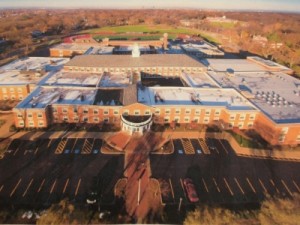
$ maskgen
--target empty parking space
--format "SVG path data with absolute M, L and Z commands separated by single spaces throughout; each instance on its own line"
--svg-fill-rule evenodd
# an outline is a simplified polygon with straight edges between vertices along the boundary
M 203 150 L 202 149 L 201 147 L 198 139 L 190 139 L 190 141 L 194 149 L 197 154 L 201 154 Z
M 102 139 L 94 139 L 93 142 L 92 150 L 93 154 L 95 154 L 99 153 L 103 143 Z M 90 143 L 92 143 L 91 141 Z
M 202 149 L 204 154 L 210 154 L 210 151 L 205 141 L 203 140 L 205 139 L 199 138 L 198 140 L 200 145 Z
M 85 139 L 84 146 L 83 144 L 82 154 L 89 154 L 93 152 L 94 154 L 98 153 L 102 145 L 102 141 L 103 140 L 99 139 L 96 140 L 101 140 L 97 143 L 95 144 L 99 146 L 96 148 L 100 148 L 95 150 L 95 152 L 93 148 L 94 142 L 95 140 L 90 138 L 86 138 L 88 139 Z
M 184 149 L 182 143 L 180 139 L 174 139 L 173 142 L 173 144 L 175 152 L 180 153 L 178 154 L 182 154 L 184 153 Z
M 77 139 L 73 138 L 68 138 L 65 145 L 63 149 L 63 153 L 66 154 L 72 153 L 75 143 Z

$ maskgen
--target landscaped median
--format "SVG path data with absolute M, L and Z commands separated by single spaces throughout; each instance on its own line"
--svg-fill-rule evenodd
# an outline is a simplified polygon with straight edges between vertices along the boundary
M 227 132 L 224 132 L 220 133 L 207 133 L 205 137 L 221 139 L 226 139 L 229 143 L 235 152 L 238 156 L 246 157 L 259 158 L 267 158 L 277 160 L 298 161 L 300 161 L 300 151 L 298 150 L 280 150 L 273 148 L 275 149 L 270 150 L 264 149 L 250 148 L 241 146 L 231 134 Z

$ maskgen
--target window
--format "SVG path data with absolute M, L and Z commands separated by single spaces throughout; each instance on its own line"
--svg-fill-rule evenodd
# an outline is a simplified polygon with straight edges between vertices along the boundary
M 64 122 L 68 122 L 68 117 L 66 116 L 64 116 L 63 119 Z
M 83 122 L 88 122 L 88 117 L 83 117 Z
M 22 93 L 22 89 L 20 88 L 18 88 L 17 91 L 18 93 Z
M 187 123 L 191 120 L 190 119 L 189 117 L 185 117 L 184 120 L 185 123 Z
M 124 110 L 123 115 L 125 116 L 129 115 L 129 110 Z
M 170 114 L 170 109 L 165 109 L 165 114 Z
M 29 121 L 29 126 L 32 127 L 34 126 L 34 122 L 33 121 Z
M 94 119 L 94 122 L 98 123 L 99 122 L 99 118 L 98 117 L 94 117 L 93 121 Z
M 52 111 L 56 113 L 57 111 L 57 109 L 56 108 L 52 108 Z
M 297 142 L 300 142 L 300 134 L 299 134 L 296 139 Z
M 199 117 L 196 117 L 192 120 L 196 123 L 200 122 L 199 121 Z
M 230 127 L 228 128 L 233 128 L 234 124 L 233 122 L 230 122 L 228 126 Z
M 2 92 L 5 93 L 7 93 L 7 89 L 6 88 L 2 88 Z
M 38 124 L 41 128 L 42 127 L 44 126 L 44 122 L 43 121 L 39 121 Z
M 79 120 L 78 116 L 76 116 L 73 118 L 74 122 L 78 122 Z
M 15 96 L 13 94 L 11 97 L 12 100 L 15 100 Z
M 140 115 L 140 110 L 134 110 L 134 115 Z
M 43 114 L 42 113 L 38 113 L 38 118 L 42 118 L 43 116 Z
M 23 117 L 22 114 L 18 114 L 17 116 L 18 118 L 22 118 Z
M 245 114 L 240 114 L 239 119 L 240 120 L 245 120 Z
M 186 109 L 185 112 L 185 114 L 190 114 L 191 112 L 191 110 L 190 109 Z
M 32 118 L 33 117 L 32 113 L 28 113 L 27 116 L 27 117 Z
M 160 109 L 156 108 L 158 109 L 155 109 L 155 113 L 156 115 L 160 115 Z
M 249 118 L 250 120 L 254 120 L 256 115 L 255 114 L 251 114 Z
M 253 127 L 253 123 L 251 122 L 250 123 L 249 122 L 247 126 L 249 127 L 247 128 L 252 128 Z
M 241 122 L 237 124 L 239 125 L 238 126 L 240 129 L 243 128 L 244 124 L 245 123 Z
M 109 118 L 104 118 L 103 122 L 104 121 L 106 123 L 110 122 L 109 121 Z
M 14 88 L 10 88 L 9 91 L 10 89 L 10 93 L 14 93 Z
M 114 112 L 114 115 L 118 115 L 119 114 L 119 110 L 114 110 L 113 114 Z
M 165 117 L 164 120 L 165 123 L 169 123 L 170 119 L 169 117 Z
M 86 108 L 84 108 L 83 111 L 84 114 L 88 114 L 88 109 Z
M 195 111 L 195 115 L 200 115 L 201 110 L 197 109 Z
M 220 110 L 215 110 L 215 115 L 220 115 Z
M 204 123 L 207 123 L 205 124 L 209 123 L 209 118 L 207 117 L 204 118 Z
M 230 120 L 235 120 L 236 115 L 235 114 L 231 114 L 230 116 Z
M 205 115 L 210 115 L 211 111 L 210 110 L 206 110 L 205 113 Z
M 20 124 L 18 125 L 23 127 L 24 126 L 24 122 L 22 121 L 21 121 L 18 123 Z
M 145 115 L 150 115 L 150 110 L 146 110 L 145 113 Z
M 109 112 L 106 108 L 103 112 L 104 115 L 108 115 L 109 113 Z
M 284 127 L 283 129 L 282 127 L 281 133 L 283 134 L 287 134 L 289 129 L 288 127 Z
M 67 113 L 68 112 L 67 108 L 63 108 L 62 112 L 63 110 L 63 113 Z
M 23 100 L 23 96 L 19 96 L 19 100 Z
M 93 111 L 94 115 L 98 115 L 99 112 L 98 109 L 94 109 Z
M 180 121 L 179 117 L 175 117 L 174 120 L 174 122 L 178 123 Z

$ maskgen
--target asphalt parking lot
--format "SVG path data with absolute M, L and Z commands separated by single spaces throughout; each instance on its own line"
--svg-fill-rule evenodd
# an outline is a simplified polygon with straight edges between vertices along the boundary
M 0 205 L 6 206 L 13 205 L 21 205 L 46 206 L 58 201 L 66 197 L 77 203 L 85 203 L 87 195 L 91 188 L 92 180 L 96 177 L 103 186 L 102 199 L 102 203 L 110 203 L 114 201 L 113 190 L 114 186 L 118 179 L 123 176 L 123 156 L 119 155 L 106 155 L 99 152 L 102 145 L 102 139 L 77 139 L 73 138 L 68 140 L 56 139 L 46 139 L 37 142 L 29 141 L 14 140 L 8 148 L 4 158 L 0 162 Z M 57 148 L 61 145 L 62 141 L 66 141 L 60 154 L 57 153 Z
M 170 184 L 170 188 L 173 198 L 169 203 L 178 204 L 181 197 L 184 203 L 190 204 L 183 182 L 185 178 L 192 178 L 195 187 L 201 203 L 256 203 L 261 201 L 268 195 L 273 196 L 292 197 L 294 193 L 300 193 L 300 177 L 297 172 L 300 168 L 300 162 L 276 161 L 268 159 L 257 159 L 237 157 L 227 141 L 226 140 L 206 139 L 205 142 L 209 150 L 208 154 L 204 153 L 197 139 L 190 139 L 191 143 L 195 150 L 193 155 L 187 152 L 181 139 L 173 140 L 174 150 L 174 154 L 170 155 L 151 155 L 151 161 L 152 177 L 165 180 Z M 196 150 L 200 147 L 200 151 Z
M 112 155 L 102 154 L 100 150 L 103 142 L 101 139 L 85 138 L 59 138 L 57 139 L 45 139 L 37 141 L 23 140 L 13 140 L 7 149 L 4 158 L 0 160 L 0 205 L 5 206 L 17 205 L 48 206 L 66 197 L 72 201 L 80 204 L 85 203 L 95 177 L 100 180 L 102 192 L 102 204 L 110 204 L 114 202 L 113 190 L 117 180 L 123 177 L 124 155 Z M 178 204 L 181 197 L 184 204 L 191 204 L 189 200 L 183 183 L 185 178 L 191 178 L 195 186 L 200 202 L 207 203 L 256 203 L 262 201 L 267 195 L 276 196 L 292 197 L 294 193 L 300 193 L 300 177 L 298 173 L 300 166 L 299 162 L 280 161 L 276 160 L 238 157 L 226 140 L 210 139 L 184 139 L 173 139 L 174 153 L 169 155 L 150 155 L 150 161 L 152 173 L 152 177 L 166 182 L 170 188 L 167 204 Z

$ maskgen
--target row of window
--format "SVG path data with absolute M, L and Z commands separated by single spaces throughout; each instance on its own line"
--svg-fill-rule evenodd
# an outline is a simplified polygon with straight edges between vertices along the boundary
M 27 117 L 29 118 L 33 118 L 33 114 L 31 113 L 27 113 Z M 43 114 L 41 113 L 37 113 L 37 117 L 39 118 L 43 118 Z M 24 115 L 19 113 L 17 116 L 19 118 L 23 118 L 24 116 Z
M 37 127 L 44 127 L 45 123 L 44 125 L 44 121 L 40 120 L 37 125 L 39 126 Z M 35 125 L 34 121 L 28 121 L 29 128 L 30 127 L 35 127 Z M 20 127 L 24 127 L 24 121 L 19 121 L 19 125 Z
M 8 88 L 1 88 L 3 93 L 8 93 L 8 89 L 7 91 Z M 9 92 L 11 93 L 15 93 L 15 88 L 9 88 Z M 23 93 L 23 92 L 22 88 L 17 88 L 17 93 Z
M 65 115 L 62 119 L 62 121 L 67 122 L 81 122 L 86 123 L 90 122 L 99 123 L 101 120 L 97 117 L 90 118 L 86 117 L 84 117 L 80 120 L 79 121 L 79 117 L 75 116 L 75 117 L 70 118 L 66 116 Z M 109 118 L 108 117 L 104 117 L 106 118 L 103 118 L 103 122 L 109 122 Z M 59 118 L 58 117 L 54 117 L 54 122 L 58 122 L 59 120 Z M 115 122 L 119 121 L 119 119 L 114 117 L 113 122 Z
M 163 113 L 167 115 L 171 113 L 171 109 L 163 109 L 165 110 L 161 109 L 157 108 L 156 110 L 155 108 L 155 115 L 161 115 L 159 114 Z M 192 110 L 190 109 L 180 110 L 182 109 L 175 109 L 175 114 L 179 115 L 183 112 L 182 111 L 187 115 L 190 115 Z M 205 115 L 207 116 L 211 115 L 211 110 L 206 109 L 205 111 Z M 196 109 L 195 111 L 195 115 L 200 115 L 201 113 L 201 109 Z M 220 110 L 215 110 L 214 115 L 219 116 L 221 112 Z
M 4 95 L 3 98 L 5 100 L 10 100 L 8 99 L 14 100 L 18 99 L 19 100 L 23 100 L 23 96 L 18 96 L 18 97 L 17 99 L 14 95 L 10 96 L 10 98 L 6 95 Z

